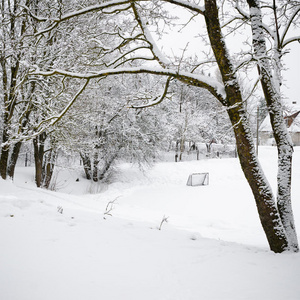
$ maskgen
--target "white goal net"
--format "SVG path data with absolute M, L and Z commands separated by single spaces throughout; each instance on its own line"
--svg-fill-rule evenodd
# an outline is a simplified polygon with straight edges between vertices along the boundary
M 195 186 L 208 185 L 209 183 L 209 173 L 192 173 L 194 174 L 190 174 L 188 179 L 187 184 L 189 186 Z

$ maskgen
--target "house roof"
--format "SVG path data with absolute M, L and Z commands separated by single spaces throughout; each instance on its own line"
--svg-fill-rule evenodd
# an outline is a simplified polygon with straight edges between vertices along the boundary
M 300 132 L 300 109 L 296 111 L 294 111 L 294 113 L 287 115 L 284 117 L 287 121 L 288 129 L 289 132 Z M 266 132 L 271 132 L 272 130 L 271 124 L 270 122 L 270 118 L 269 114 L 268 114 L 262 123 L 259 129 L 259 131 Z
M 288 119 L 288 131 L 293 132 L 300 132 L 300 111 L 297 112 L 287 117 Z

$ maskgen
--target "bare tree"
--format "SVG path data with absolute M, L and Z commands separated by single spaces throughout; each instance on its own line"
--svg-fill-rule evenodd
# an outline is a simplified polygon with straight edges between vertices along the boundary
M 50 54 L 53 43 L 53 32 L 46 34 L 42 37 L 35 36 L 40 24 L 30 14 L 36 14 L 40 11 L 44 11 L 48 4 L 41 0 L 28 1 L 30 0 L 12 0 L 10 1 L 2 1 L 0 5 L 1 18 L 0 19 L 0 69 L 1 67 L 0 96 L 1 106 L 3 110 L 1 117 L 2 121 L 1 134 L 0 176 L 4 179 L 8 176 L 12 178 L 14 177 L 15 168 L 23 141 L 30 139 L 33 132 L 36 132 L 39 126 L 35 122 L 41 122 L 37 115 L 43 115 L 43 111 L 48 104 L 45 100 L 45 95 L 49 90 L 44 87 L 49 84 L 42 80 L 33 80 L 28 77 L 29 66 L 33 65 L 37 66 L 42 65 L 46 70 L 53 60 Z M 47 11 L 51 17 L 51 9 L 57 10 L 57 4 L 55 0 Z

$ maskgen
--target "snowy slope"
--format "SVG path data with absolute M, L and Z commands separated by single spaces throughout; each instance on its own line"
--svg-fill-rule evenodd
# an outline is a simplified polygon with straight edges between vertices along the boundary
M 0 179 L 0 300 L 46 300 L 75 299 L 142 300 L 243 299 L 299 299 L 300 254 L 275 254 L 269 251 L 264 234 L 260 226 L 253 198 L 240 169 L 237 159 L 216 159 L 180 163 L 162 162 L 143 172 L 128 164 L 120 164 L 115 182 L 108 186 L 92 185 L 78 175 L 78 170 L 58 172 L 57 193 L 34 188 L 32 168 L 19 167 L 14 183 Z M 300 179 L 300 149 L 295 147 L 294 164 L 293 204 L 297 228 L 300 229 L 300 187 L 297 183 Z M 276 149 L 263 146 L 260 150 L 261 162 L 274 189 L 276 182 Z M 188 175 L 194 172 L 210 172 L 210 185 L 201 187 L 186 187 Z M 114 201 L 111 212 L 112 216 L 104 215 L 107 205 L 110 201 Z M 157 230 L 164 215 L 169 221 L 162 224 L 162 230 Z

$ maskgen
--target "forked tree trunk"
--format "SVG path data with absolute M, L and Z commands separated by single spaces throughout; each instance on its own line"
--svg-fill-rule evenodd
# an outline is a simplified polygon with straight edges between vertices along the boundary
M 269 113 L 274 136 L 277 145 L 278 153 L 277 197 L 277 205 L 280 216 L 289 241 L 289 248 L 294 251 L 299 251 L 298 243 L 294 220 L 291 202 L 291 181 L 293 148 L 291 139 L 288 132 L 283 115 L 283 112 L 279 87 L 280 86 L 279 82 L 275 82 L 278 78 L 277 70 L 276 74 L 273 74 L 267 54 L 266 44 L 261 14 L 260 1 L 256 0 L 247 0 L 250 10 L 251 24 L 253 39 L 254 54 L 258 62 L 257 66 L 261 77 L 261 82 Z M 280 65 L 280 61 L 276 61 L 276 65 Z
M 225 88 L 226 95 L 226 99 L 222 100 L 222 104 L 227 106 L 229 117 L 233 126 L 236 139 L 238 155 L 243 172 L 248 182 L 254 196 L 261 223 L 266 235 L 271 250 L 278 253 L 282 252 L 287 249 L 289 245 L 287 236 L 284 229 L 280 216 L 277 209 L 274 197 L 269 184 L 265 177 L 261 167 L 256 156 L 255 146 L 245 110 L 243 105 L 243 101 L 240 89 L 229 54 L 226 47 L 221 31 L 216 0 L 205 0 L 205 18 L 209 37 L 214 54 L 217 61 Z

